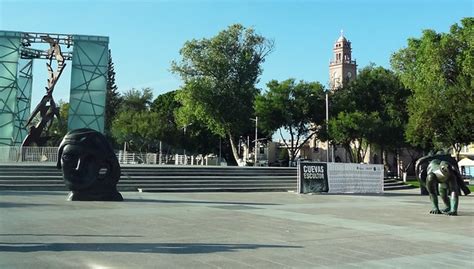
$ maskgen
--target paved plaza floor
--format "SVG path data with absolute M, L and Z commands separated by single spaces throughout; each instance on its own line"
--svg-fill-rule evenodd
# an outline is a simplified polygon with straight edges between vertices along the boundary
M 417 268 L 474 268 L 474 195 L 460 197 L 459 216 L 429 215 L 430 205 L 428 196 L 419 196 L 417 189 L 376 195 L 300 195 L 293 193 L 146 193 L 124 192 L 125 202 L 67 202 L 65 192 L 26 192 L 0 191 L 0 268 L 89 268 L 94 269 L 117 268 Z

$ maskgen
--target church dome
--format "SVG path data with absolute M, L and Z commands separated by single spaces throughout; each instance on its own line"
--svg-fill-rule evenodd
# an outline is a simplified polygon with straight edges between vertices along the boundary
M 342 35 L 341 35 L 336 42 L 347 42 L 347 39 Z

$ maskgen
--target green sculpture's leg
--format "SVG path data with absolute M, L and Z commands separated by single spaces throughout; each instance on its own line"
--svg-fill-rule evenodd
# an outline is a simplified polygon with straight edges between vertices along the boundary
M 439 185 L 439 189 L 440 195 L 446 207 L 441 211 L 444 213 L 446 213 L 450 211 L 451 209 L 451 205 L 450 200 L 448 196 L 448 191 L 449 193 L 448 187 L 446 183 L 442 183 L 440 184 Z
M 451 194 L 451 200 L 450 198 L 451 206 L 451 210 L 446 214 L 449 215 L 457 215 L 457 211 L 459 202 L 458 193 L 455 191 L 454 190 Z
M 457 215 L 457 211 L 459 202 L 459 195 L 458 195 L 460 192 L 459 187 L 455 179 L 449 181 L 449 186 L 451 191 L 450 204 L 450 209 L 452 209 L 445 214 L 449 215 L 453 215 L 451 216 Z
M 438 203 L 437 191 L 436 186 L 438 182 L 437 181 L 436 175 L 434 173 L 430 173 L 427 175 L 426 186 L 426 187 L 429 193 L 430 198 L 433 207 L 429 214 L 440 214 L 443 213 L 439 210 Z

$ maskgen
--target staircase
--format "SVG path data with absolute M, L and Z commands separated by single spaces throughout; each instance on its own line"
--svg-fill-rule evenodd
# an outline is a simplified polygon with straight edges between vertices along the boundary
M 171 166 L 123 165 L 121 169 L 122 173 L 117 187 L 119 191 L 166 192 L 203 192 L 226 191 L 296 191 L 297 185 L 297 173 L 296 168 L 268 167 L 231 167 L 209 166 Z M 53 191 L 67 191 L 62 178 L 62 173 L 53 164 L 0 164 L 0 190 L 40 191 L 44 190 Z M 396 179 L 386 178 L 384 182 L 384 191 L 409 189 L 414 187 Z
M 119 191 L 166 192 L 199 192 L 226 191 L 296 191 L 296 168 L 264 167 L 229 167 L 207 166 L 144 166 L 121 166 L 122 175 L 117 186 Z M 53 165 L 26 165 L 14 164 L 8 165 L 0 164 L 0 190 L 20 190 L 31 191 L 48 190 L 67 191 L 62 178 L 62 172 Z
M 384 178 L 384 191 L 402 190 L 415 188 L 415 187 L 409 184 L 407 184 L 402 181 L 395 178 Z

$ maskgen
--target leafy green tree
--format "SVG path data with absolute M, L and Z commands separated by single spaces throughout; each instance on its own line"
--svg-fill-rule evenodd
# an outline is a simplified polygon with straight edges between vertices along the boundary
M 157 124 L 155 127 L 156 136 L 159 140 L 172 147 L 185 149 L 190 153 L 216 153 L 219 145 L 219 138 L 208 130 L 207 127 L 195 120 L 191 125 L 186 125 L 186 128 L 177 124 L 175 117 L 175 113 L 183 106 L 176 100 L 176 96 L 179 90 L 176 90 L 160 95 L 154 100 L 151 106 L 151 111 L 156 113 L 157 117 Z
M 157 120 L 158 118 L 156 113 L 145 110 L 143 111 L 132 111 L 128 113 L 124 111 L 120 112 L 112 124 L 112 132 L 116 140 L 119 144 L 128 143 L 128 149 L 132 151 L 157 151 L 158 141 L 156 135 L 154 126 L 158 124 Z
M 255 33 L 253 29 L 244 27 L 235 23 L 211 38 L 187 41 L 180 51 L 182 59 L 178 62 L 174 61 L 171 68 L 172 72 L 179 75 L 184 80 L 184 85 L 177 97 L 182 106 L 177 114 L 177 119 L 180 126 L 184 126 L 195 121 L 201 122 L 213 133 L 223 138 L 227 138 L 230 143 L 234 159 L 237 161 L 240 157 L 237 148 L 236 140 L 247 130 L 251 129 L 252 123 L 249 119 L 254 117 L 254 110 L 253 105 L 255 97 L 259 91 L 255 86 L 262 71 L 261 65 L 273 47 L 273 43 L 262 36 Z
M 58 104 L 60 116 L 61 118 L 53 121 L 53 122 L 51 126 L 48 131 L 48 136 L 50 136 L 50 138 L 47 142 L 47 146 L 58 147 L 62 139 L 66 134 L 68 130 L 67 122 L 68 122 L 69 103 L 65 102 L 61 99 Z
M 175 98 L 177 91 L 171 91 L 164 94 L 158 95 L 151 105 L 151 111 L 156 113 L 157 119 L 157 125 L 155 126 L 155 130 L 157 138 L 168 145 L 176 147 L 180 145 L 180 139 L 183 135 L 183 131 L 179 129 L 175 119 L 174 115 L 177 109 L 182 106 Z
M 125 111 L 132 112 L 137 112 L 142 111 L 149 110 L 153 100 L 153 93 L 151 88 L 143 88 L 142 90 L 138 90 L 133 88 L 133 89 L 126 91 L 123 95 L 119 111 L 121 112 Z
M 113 139 L 111 132 L 112 123 L 117 114 L 121 104 L 122 100 L 115 81 L 115 76 L 114 65 L 111 54 L 111 50 L 109 50 L 109 55 L 107 77 L 106 94 L 105 117 L 105 134 L 109 141 Z
M 353 156 L 353 161 L 361 162 L 369 145 L 380 147 L 383 153 L 387 150 L 395 151 L 406 145 L 404 135 L 405 127 L 407 123 L 407 113 L 406 102 L 411 92 L 404 87 L 396 75 L 391 71 L 382 67 L 377 67 L 372 64 L 359 70 L 359 75 L 355 80 L 334 92 L 331 97 L 332 104 L 331 111 L 336 115 L 331 117 L 337 122 L 338 128 L 329 131 L 333 136 L 340 140 L 346 149 L 350 146 L 354 149 Z M 352 128 L 353 124 L 366 117 L 366 122 L 358 123 L 363 125 L 366 130 L 354 131 L 357 135 L 344 132 Z M 347 129 L 343 128 L 342 124 L 348 124 Z M 340 135 L 337 131 L 343 131 Z M 337 115 L 342 112 L 345 114 Z M 344 140 L 341 138 L 347 136 Z M 363 146 L 366 148 L 358 148 Z
M 152 89 L 146 88 L 140 91 L 133 89 L 126 92 L 123 97 L 122 104 L 117 115 L 112 122 L 112 134 L 117 143 L 122 144 L 126 142 L 131 150 L 145 151 L 144 150 L 156 151 L 157 145 L 157 134 L 155 130 L 156 126 L 158 126 L 158 116 L 156 112 L 150 111 L 153 98 Z
M 474 84 L 473 80 L 474 56 L 473 35 L 474 37 L 474 18 L 469 17 L 461 20 L 461 27 L 457 24 L 452 25 L 449 33 L 437 33 L 432 30 L 424 30 L 421 38 L 409 38 L 407 47 L 400 50 L 392 55 L 391 62 L 392 67 L 400 77 L 405 86 L 412 90 L 412 95 L 409 99 L 408 104 L 409 119 L 406 134 L 408 141 L 414 145 L 420 146 L 426 149 L 431 148 L 439 149 L 452 146 L 458 155 L 462 145 L 474 141 Z
M 256 97 L 255 106 L 256 113 L 259 117 L 259 122 L 262 128 L 272 133 L 279 130 L 282 139 L 288 149 L 290 161 L 293 162 L 302 146 L 316 134 L 320 126 L 322 126 L 325 118 L 325 99 L 324 86 L 317 82 L 307 82 L 301 81 L 296 83 L 294 79 L 290 79 L 280 82 L 273 80 L 267 84 L 268 91 Z M 286 131 L 289 135 L 289 140 L 282 135 L 282 129 Z
M 343 146 L 348 153 L 350 161 L 358 163 L 363 162 L 369 145 L 369 139 L 377 130 L 381 123 L 380 115 L 376 112 L 367 113 L 360 111 L 354 111 L 352 112 L 340 112 L 335 118 L 331 118 L 329 122 L 329 134 L 333 142 Z

